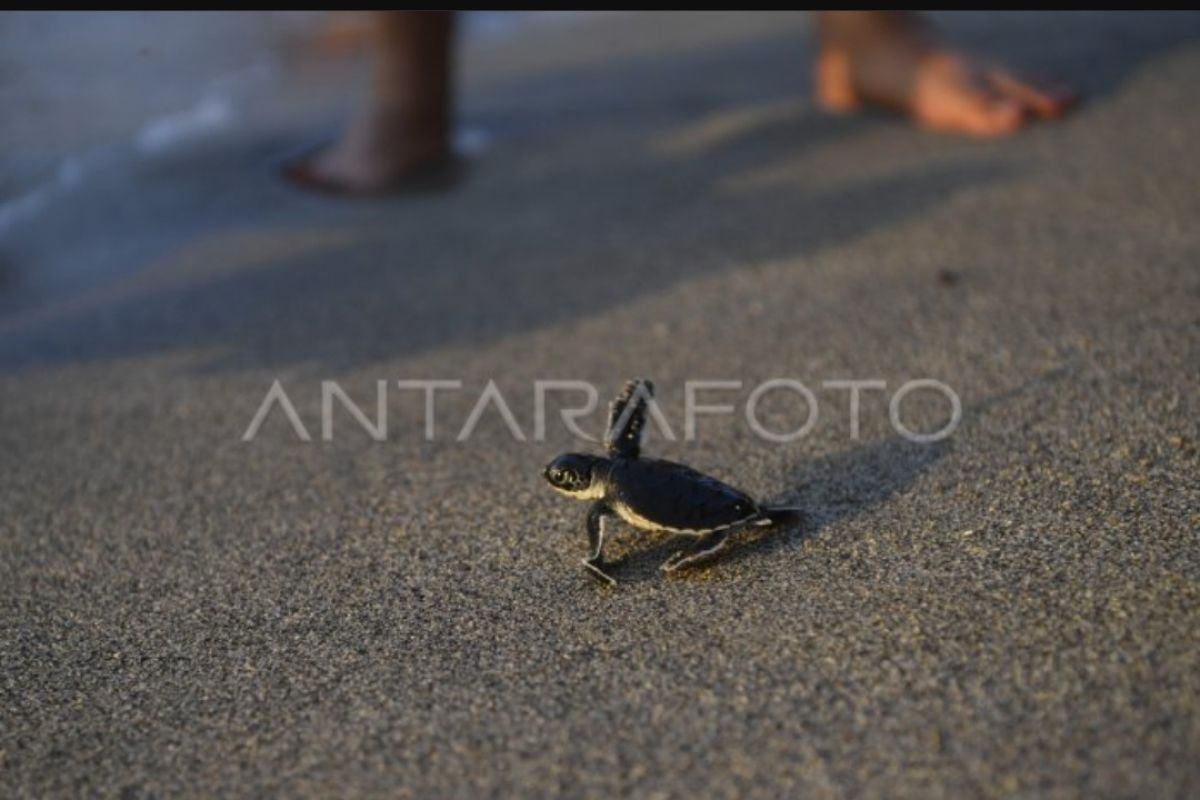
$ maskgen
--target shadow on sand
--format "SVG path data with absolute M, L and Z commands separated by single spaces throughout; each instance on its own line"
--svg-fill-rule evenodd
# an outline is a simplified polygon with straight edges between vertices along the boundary
M 910 490 L 922 476 L 953 451 L 953 437 L 936 443 L 919 443 L 894 435 L 797 465 L 788 483 L 794 488 L 766 501 L 770 504 L 794 506 L 802 509 L 803 519 L 798 524 L 762 529 L 749 529 L 735 533 L 731 548 L 710 564 L 672 579 L 719 579 L 722 568 L 751 558 L 768 557 L 820 534 L 825 529 L 856 516 L 867 513 Z M 1094 367 L 1088 358 L 1078 353 L 1070 363 L 1046 371 L 1007 390 L 978 401 L 965 408 L 960 429 L 978 425 L 989 411 Z M 659 578 L 659 565 L 673 553 L 691 547 L 687 539 L 662 535 L 653 538 L 650 547 L 639 547 L 636 540 L 620 542 L 628 551 L 614 571 L 619 581 L 631 584 Z
M 710 565 L 672 578 L 685 580 L 719 578 L 721 570 L 744 560 L 771 556 L 781 550 L 798 545 L 806 539 L 818 536 L 824 529 L 852 517 L 866 513 L 910 489 L 925 472 L 952 450 L 948 440 L 933 444 L 916 444 L 897 435 L 814 460 L 796 470 L 799 482 L 783 497 L 771 499 L 773 503 L 795 505 L 804 511 L 800 524 L 762 529 L 749 529 L 735 533 L 731 548 Z M 675 552 L 691 547 L 689 540 L 679 537 L 655 536 L 650 547 L 639 547 L 636 540 L 621 542 L 630 549 L 614 568 L 614 574 L 621 583 L 636 583 L 660 578 L 659 565 Z

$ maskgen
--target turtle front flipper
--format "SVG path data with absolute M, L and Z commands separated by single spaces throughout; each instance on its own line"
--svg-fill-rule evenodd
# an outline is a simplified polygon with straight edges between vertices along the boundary
M 589 510 L 586 524 L 589 542 L 589 557 L 582 560 L 583 564 L 593 576 L 610 586 L 615 586 L 618 582 L 604 571 L 604 562 L 602 553 L 605 536 L 603 526 L 603 520 L 606 516 L 610 516 L 612 512 L 604 502 L 597 502 Z
M 647 379 L 635 379 L 627 382 L 620 394 L 610 405 L 609 423 L 605 443 L 610 454 L 633 459 L 639 456 L 645 429 L 645 423 L 648 404 L 653 397 L 654 385 Z

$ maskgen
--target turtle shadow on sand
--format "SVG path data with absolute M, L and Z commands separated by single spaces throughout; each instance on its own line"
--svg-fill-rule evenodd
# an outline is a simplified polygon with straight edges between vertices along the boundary
M 721 571 L 746 559 L 767 556 L 816 536 L 825 528 L 846 519 L 865 513 L 911 488 L 920 476 L 951 451 L 950 440 L 928 444 L 912 442 L 897 435 L 805 462 L 796 469 L 791 488 L 768 502 L 799 507 L 803 515 L 798 523 L 762 528 L 749 528 L 735 533 L 729 550 L 708 564 L 670 578 L 686 580 L 717 578 Z M 686 538 L 664 534 L 656 536 L 650 546 L 641 546 L 618 533 L 616 539 L 623 554 L 612 562 L 618 580 L 625 584 L 660 579 L 659 565 L 675 552 L 690 548 Z
M 768 556 L 818 535 L 823 529 L 869 511 L 910 490 L 922 475 L 953 450 L 953 437 L 935 443 L 918 443 L 897 434 L 797 464 L 787 482 L 792 488 L 763 500 L 764 505 L 796 506 L 803 515 L 798 523 L 761 528 L 748 528 L 733 534 L 731 547 L 710 563 L 670 577 L 674 580 L 722 579 L 721 571 L 746 559 Z M 688 540 L 667 534 L 657 534 L 646 547 L 643 540 L 632 542 L 618 534 L 615 540 L 622 555 L 612 562 L 621 583 L 636 583 L 661 577 L 659 565 L 675 552 L 690 547 Z M 992 410 L 1096 367 L 1086 354 L 1076 353 L 1066 362 L 1034 376 L 1010 388 L 965 406 L 960 429 L 978 425 Z
M 726 563 L 735 563 L 746 558 L 768 555 L 816 536 L 825 528 L 871 510 L 910 489 L 923 474 L 952 450 L 950 439 L 934 443 L 913 442 L 897 434 L 884 439 L 825 456 L 804 464 L 795 471 L 794 488 L 786 494 L 786 502 L 802 509 L 803 517 L 798 524 L 750 532 L 727 554 Z

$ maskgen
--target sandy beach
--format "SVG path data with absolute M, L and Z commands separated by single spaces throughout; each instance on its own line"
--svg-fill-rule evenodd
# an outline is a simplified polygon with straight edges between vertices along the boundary
M 804 15 L 602 15 L 562 19 L 468 42 L 460 128 L 474 153 L 455 191 L 367 202 L 301 194 L 277 178 L 280 161 L 334 131 L 362 68 L 352 59 L 291 58 L 275 33 L 229 45 L 279 56 L 261 63 L 216 53 L 161 103 L 149 95 L 84 138 L 38 136 L 36 116 L 21 122 L 29 158 L 7 155 L 6 204 L 51 186 L 0 235 L 0 780 L 8 796 L 755 797 L 1195 797 L 1200 790 L 1200 335 L 1199 15 L 1011 13 L 937 16 L 955 38 L 1080 87 L 1088 99 L 1072 117 L 990 143 L 927 134 L 885 115 L 832 117 L 814 108 L 808 77 L 813 45 Z M 533 437 L 535 380 L 589 380 L 604 400 L 632 375 L 654 377 L 670 422 L 682 429 L 685 380 L 742 381 L 724 397 L 741 408 L 754 385 L 778 377 L 800 380 L 820 398 L 820 420 L 794 443 L 762 441 L 739 414 L 702 416 L 694 442 L 651 434 L 648 452 L 694 465 L 760 497 L 804 507 L 804 526 L 740 539 L 729 557 L 687 576 L 664 578 L 657 569 L 678 543 L 619 528 L 610 545 L 620 586 L 607 590 L 583 574 L 585 506 L 554 495 L 540 475 L 550 457 L 581 445 L 559 425 Z M 928 377 L 952 386 L 965 408 L 959 429 L 936 445 L 908 442 L 889 423 L 887 398 L 907 381 Z M 321 436 L 322 381 L 334 381 L 372 415 L 378 381 L 461 380 L 438 398 L 439 435 L 427 441 L 420 393 L 389 391 L 387 439 L 378 442 L 340 408 L 330 441 Z M 454 437 L 489 380 L 501 389 L 528 441 L 489 412 L 466 442 Z M 284 386 L 313 441 L 273 412 L 250 443 L 242 437 L 274 380 Z M 851 437 L 846 391 L 821 387 L 842 379 L 884 380 L 887 391 L 863 393 L 858 439 Z M 146 148 L 146 123 L 192 110 L 200 127 Z M 946 408 L 933 397 L 904 406 L 913 425 L 935 426 Z M 761 417 L 781 429 L 796 424 L 794 404 L 778 396 Z M 249 69 L 229 95 L 211 94 L 216 77 Z M 77 181 L 61 175 L 65 158 L 92 153 Z

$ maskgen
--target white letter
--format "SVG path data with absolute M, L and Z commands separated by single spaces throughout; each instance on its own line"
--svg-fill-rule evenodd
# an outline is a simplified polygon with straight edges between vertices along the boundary
M 473 431 L 489 402 L 494 403 L 513 436 L 517 441 L 526 441 L 525 437 L 511 411 L 499 391 L 493 379 L 489 381 L 458 437 L 457 441 L 465 441 Z
M 575 420 L 594 411 L 598 402 L 598 393 L 594 386 L 584 381 L 574 380 L 535 380 L 535 441 L 544 441 L 546 432 L 546 391 L 559 391 L 584 390 L 587 394 L 587 405 L 582 408 L 561 408 L 560 414 L 564 424 L 570 433 L 576 437 L 592 442 L 597 440 L 579 429 Z
M 696 424 L 695 417 L 697 413 L 718 414 L 732 413 L 735 409 L 732 405 L 695 405 L 696 389 L 742 389 L 742 381 L 685 381 L 685 441 L 693 441 L 696 436 Z
M 439 388 L 458 389 L 462 386 L 461 381 L 455 380 L 417 380 L 397 380 L 398 389 L 423 389 L 425 393 L 425 437 L 427 441 L 433 441 L 435 430 L 434 392 Z
M 773 379 L 758 386 L 751 394 L 747 402 L 746 415 L 748 422 L 753 430 L 762 437 L 775 442 L 784 443 L 800 438 L 808 434 L 815 425 L 818 418 L 817 400 L 811 391 L 798 381 L 786 379 Z M 789 388 L 804 397 L 809 407 L 809 416 L 802 428 L 787 434 L 776 434 L 766 430 L 758 421 L 756 415 L 756 406 L 762 395 L 775 388 Z
M 333 435 L 332 410 L 333 406 L 332 399 L 336 396 L 350 413 L 375 441 L 384 441 L 387 437 L 387 381 L 380 379 L 377 383 L 377 422 L 374 426 L 361 410 L 346 394 L 336 381 L 322 381 L 322 419 L 323 439 L 331 442 Z
M 625 413 L 630 413 L 639 398 L 645 398 L 648 415 L 655 422 L 666 441 L 675 441 L 676 439 L 670 426 L 655 397 L 646 389 L 645 384 L 640 384 L 629 403 Z M 624 422 L 624 414 L 621 421 Z
M 282 408 L 298 438 L 303 441 L 311 441 L 311 437 L 305 428 L 294 407 L 282 387 L 280 381 L 276 379 L 263 401 L 242 438 L 243 442 L 254 439 L 270 411 L 273 404 L 277 402 Z
M 859 422 L 860 398 L 859 389 L 875 389 L 886 390 L 886 382 L 881 380 L 867 380 L 837 379 L 823 381 L 823 388 L 838 389 L 846 388 L 850 390 L 850 432 L 852 440 L 858 440 L 860 431 Z
M 946 438 L 954 432 L 961 420 L 962 410 L 960 398 L 949 386 L 935 379 L 921 379 L 907 382 L 898 390 L 889 403 L 889 418 L 894 429 L 908 440 L 919 443 L 932 443 Z M 909 392 L 921 388 L 933 388 L 943 393 L 950 399 L 952 410 L 950 422 L 937 432 L 930 434 L 913 433 L 902 424 L 899 415 L 899 403 Z

